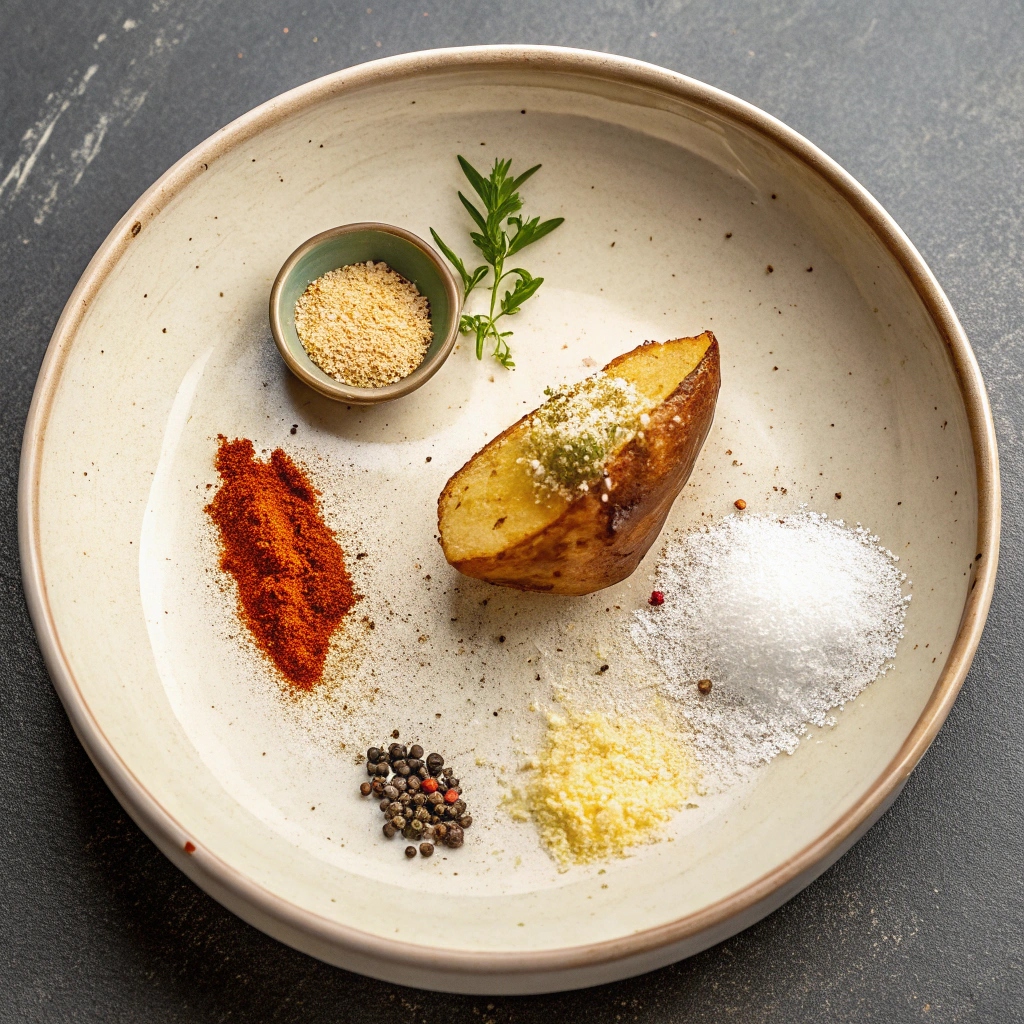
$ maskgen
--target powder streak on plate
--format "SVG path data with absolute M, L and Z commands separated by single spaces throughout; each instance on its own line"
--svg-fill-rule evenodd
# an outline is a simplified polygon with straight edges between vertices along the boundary
M 829 711 L 852 699 L 890 666 L 900 640 L 909 597 L 902 594 L 905 575 L 896 567 L 896 556 L 877 545 L 878 537 L 803 508 L 783 519 L 767 515 L 728 516 L 718 524 L 669 540 L 658 566 L 655 587 L 665 593 L 665 604 L 636 611 L 631 633 L 640 650 L 663 670 L 663 693 L 681 702 L 683 713 L 695 731 L 694 743 L 710 788 L 731 784 L 783 751 L 793 753 L 808 725 L 830 725 Z M 697 691 L 697 681 L 711 678 L 714 687 L 707 696 Z

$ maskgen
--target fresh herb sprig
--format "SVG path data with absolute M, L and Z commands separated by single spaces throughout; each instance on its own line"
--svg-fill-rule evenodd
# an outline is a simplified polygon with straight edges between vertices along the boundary
M 483 213 L 459 191 L 458 196 L 478 230 L 469 232 L 472 241 L 486 262 L 470 272 L 461 258 L 430 228 L 434 240 L 461 277 L 463 288 L 463 301 L 492 272 L 489 309 L 486 314 L 463 314 L 459 325 L 462 334 L 475 334 L 477 359 L 482 359 L 485 345 L 492 341 L 494 358 L 506 368 L 515 368 L 508 341 L 513 332 L 499 330 L 498 321 L 519 312 L 524 302 L 537 292 L 544 280 L 519 267 L 505 270 L 506 261 L 562 224 L 565 218 L 558 217 L 541 222 L 539 216 L 528 220 L 518 214 L 523 205 L 518 189 L 542 166 L 536 165 L 514 178 L 509 176 L 511 160 L 496 160 L 486 179 L 461 154 L 458 159 L 463 171 L 484 207 Z M 499 301 L 499 289 L 503 280 L 515 276 L 515 282 Z

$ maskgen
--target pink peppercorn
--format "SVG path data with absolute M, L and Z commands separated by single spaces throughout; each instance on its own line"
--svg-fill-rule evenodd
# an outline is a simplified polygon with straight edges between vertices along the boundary
M 648 604 L 655 606 L 661 606 L 664 602 L 664 593 L 656 590 L 652 591 Z
M 447 804 L 454 804 L 459 798 L 459 792 L 454 788 L 450 788 L 444 795 L 444 799 Z

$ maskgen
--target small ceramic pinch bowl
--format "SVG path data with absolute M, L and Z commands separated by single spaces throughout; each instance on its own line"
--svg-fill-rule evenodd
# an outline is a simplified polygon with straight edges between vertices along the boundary
M 299 379 L 328 398 L 350 404 L 367 405 L 391 401 L 411 393 L 432 377 L 446 360 L 457 339 L 461 308 L 461 292 L 450 270 L 433 247 L 408 230 L 381 222 L 362 222 L 335 227 L 314 236 L 298 247 L 285 261 L 272 288 L 269 313 L 274 340 L 287 366 Z M 295 303 L 312 282 L 331 270 L 366 261 L 383 262 L 412 283 L 428 299 L 433 337 L 423 362 L 408 376 L 380 388 L 354 387 L 341 382 L 326 373 L 309 358 L 297 334 L 294 319 Z

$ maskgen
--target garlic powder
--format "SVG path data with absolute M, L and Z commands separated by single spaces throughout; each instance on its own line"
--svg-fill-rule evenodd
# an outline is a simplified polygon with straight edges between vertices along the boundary
M 331 377 L 350 386 L 374 388 L 386 386 L 408 376 L 425 359 L 432 337 L 428 299 L 411 283 L 383 262 L 354 264 L 330 271 L 311 283 L 295 304 L 295 325 L 300 341 L 312 361 Z

